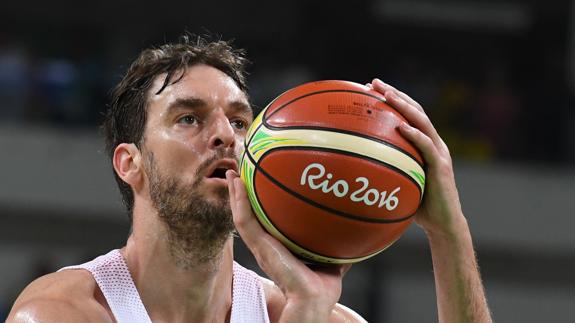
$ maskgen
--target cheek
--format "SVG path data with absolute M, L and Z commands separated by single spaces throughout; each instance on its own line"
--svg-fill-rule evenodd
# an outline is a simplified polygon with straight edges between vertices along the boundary
M 199 157 L 202 153 L 202 148 L 187 141 L 174 141 L 173 140 L 164 142 L 160 145 L 159 145 L 154 153 L 158 166 L 167 174 L 184 178 L 189 177 L 193 177 L 196 169 L 199 163 Z
M 165 147 L 168 152 L 174 151 L 174 153 L 178 153 L 184 155 L 193 155 L 195 156 L 201 154 L 205 148 L 205 144 L 209 139 L 205 133 L 199 132 L 184 131 L 176 129 L 172 129 L 170 130 L 161 132 L 158 137 L 159 139 L 158 144 Z
M 182 151 L 189 157 L 197 158 L 197 156 L 200 156 L 206 152 L 206 143 L 209 138 L 199 135 L 191 140 L 182 140 L 179 144 Z

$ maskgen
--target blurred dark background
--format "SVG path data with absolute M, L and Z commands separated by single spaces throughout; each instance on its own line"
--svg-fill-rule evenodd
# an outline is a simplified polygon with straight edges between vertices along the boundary
M 571 203 L 575 195 L 575 111 L 572 104 L 575 85 L 575 1 L 545 1 L 362 0 L 342 2 L 308 1 L 215 1 L 201 2 L 104 1 L 86 2 L 56 0 L 51 2 L 5 1 L 0 8 L 0 239 L 0 319 L 4 318 L 17 294 L 31 279 L 64 266 L 79 263 L 122 245 L 128 235 L 128 220 L 122 209 L 98 130 L 112 88 L 141 49 L 177 39 L 185 30 L 198 34 L 214 33 L 246 50 L 251 61 L 249 82 L 252 101 L 260 109 L 281 92 L 300 83 L 322 79 L 343 79 L 364 83 L 378 77 L 403 90 L 422 104 L 451 150 L 464 209 L 471 225 L 488 297 L 496 322 L 573 322 L 570 308 L 575 302 L 575 235 L 569 230 L 575 226 L 575 209 Z M 437 322 L 430 254 L 424 237 L 415 224 L 399 242 L 377 257 L 356 265 L 345 279 L 342 301 L 372 322 Z M 239 262 L 256 266 L 238 240 Z

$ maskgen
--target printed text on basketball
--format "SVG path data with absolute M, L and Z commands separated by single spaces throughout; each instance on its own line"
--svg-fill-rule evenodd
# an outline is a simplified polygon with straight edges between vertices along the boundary
M 337 197 L 341 198 L 347 196 L 350 191 L 350 186 L 346 180 L 340 179 L 332 183 L 333 174 L 327 173 L 325 167 L 319 163 L 311 163 L 303 171 L 301 176 L 300 183 L 303 186 L 307 185 L 314 190 L 320 189 L 324 193 L 332 193 Z M 377 204 L 378 208 L 384 207 L 389 211 L 394 210 L 399 204 L 399 200 L 396 194 L 400 191 L 400 187 L 394 188 L 389 195 L 387 191 L 380 191 L 374 188 L 369 188 L 369 179 L 365 177 L 356 177 L 355 182 L 361 186 L 354 190 L 349 196 L 350 200 L 354 202 L 361 202 L 369 206 Z

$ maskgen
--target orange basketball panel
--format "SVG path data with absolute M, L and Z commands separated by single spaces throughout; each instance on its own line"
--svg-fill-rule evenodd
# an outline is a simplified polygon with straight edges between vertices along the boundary
M 255 172 L 255 186 L 257 197 L 266 213 L 268 218 L 279 231 L 289 239 L 300 246 L 312 252 L 329 257 L 347 259 L 370 255 L 387 247 L 399 238 L 412 221 L 412 218 L 396 223 L 371 223 L 348 219 L 315 207 L 297 198 L 285 191 L 280 189 L 261 172 Z
M 339 151 L 303 150 L 296 148 L 275 149 L 262 157 L 259 162 L 259 167 L 288 190 L 310 201 L 323 207 L 368 220 L 398 220 L 412 215 L 418 208 L 421 193 L 416 184 L 409 177 L 398 170 L 384 164 L 359 156 L 347 155 Z

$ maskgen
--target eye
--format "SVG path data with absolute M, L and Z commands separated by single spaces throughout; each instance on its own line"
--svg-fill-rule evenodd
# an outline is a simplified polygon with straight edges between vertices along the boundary
M 191 125 L 197 124 L 198 121 L 196 117 L 192 115 L 186 115 L 177 120 L 177 122 L 182 124 L 186 124 Z
M 248 125 L 248 122 L 244 120 L 238 119 L 232 119 L 234 120 L 230 120 L 230 124 L 235 128 L 239 130 L 243 130 L 247 129 Z

